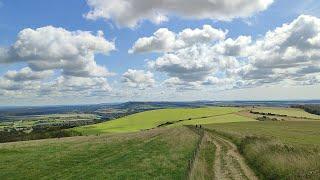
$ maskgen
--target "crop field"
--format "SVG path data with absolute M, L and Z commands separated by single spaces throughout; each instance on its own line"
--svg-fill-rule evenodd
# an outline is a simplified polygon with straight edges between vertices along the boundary
M 319 119 L 320 121 L 320 117 L 319 115 L 311 114 L 307 112 L 302 109 L 292 108 L 275 108 L 268 107 L 264 108 L 256 108 L 252 110 L 256 112 L 267 113 L 271 113 L 279 115 L 286 115 L 291 117 L 306 118 L 315 119 Z
M 6 117 L 6 121 L 1 121 L 0 119 L 0 130 L 6 128 L 18 128 L 16 127 L 25 128 L 30 128 L 35 125 L 42 124 L 50 124 L 67 122 L 74 121 L 84 121 L 98 119 L 100 118 L 97 115 L 93 114 L 84 114 L 71 113 L 67 114 L 61 114 L 41 115 L 20 116 L 10 116 Z
M 235 114 L 227 114 L 225 115 L 219 115 L 211 117 L 205 118 L 194 119 L 175 123 L 169 126 L 169 127 L 185 125 L 194 125 L 215 124 L 220 123 L 237 122 L 238 122 L 257 121 L 253 119 L 248 117 L 242 116 Z
M 241 108 L 225 107 L 210 107 L 206 108 L 198 108 L 190 109 L 192 108 L 169 109 L 165 109 L 149 111 L 139 113 L 125 117 L 115 120 L 110 121 L 103 123 L 92 125 L 75 128 L 75 130 L 84 134 L 112 133 L 130 132 L 134 132 L 147 129 L 154 128 L 161 124 L 168 122 L 188 121 L 194 119 L 200 119 L 202 118 L 204 123 L 214 123 L 215 119 L 211 119 L 205 120 L 203 119 L 212 116 L 220 116 L 225 115 L 232 114 L 241 110 Z M 239 121 L 240 119 L 232 118 L 228 121 Z M 224 121 L 221 119 L 216 121 L 219 122 Z M 198 120 L 192 122 L 196 124 L 197 124 Z
M 314 121 L 302 121 L 300 122 L 245 122 L 237 123 L 215 124 L 205 125 L 206 128 L 230 138 L 236 144 L 237 144 L 240 150 L 249 163 L 261 177 L 268 179 L 318 179 L 320 176 L 320 122 Z
M 127 134 L 76 137 L 60 139 L 42 140 L 0 144 L 0 179 L 104 179 L 108 178 L 115 179 L 154 179 L 155 176 L 159 179 L 182 179 L 187 176 L 188 166 L 188 162 L 192 155 L 199 137 L 197 134 L 185 127 L 171 129 L 164 128 L 143 132 Z

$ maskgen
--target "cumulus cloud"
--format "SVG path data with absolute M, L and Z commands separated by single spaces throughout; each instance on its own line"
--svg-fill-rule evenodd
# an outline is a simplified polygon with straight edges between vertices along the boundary
M 183 0 L 174 0 L 176 1 L 168 0 L 86 0 L 91 9 L 85 16 L 88 19 L 95 20 L 101 18 L 107 20 L 113 20 L 118 26 L 135 27 L 140 22 L 144 20 L 148 20 L 154 23 L 158 24 L 165 21 L 168 21 L 170 15 L 178 16 L 189 19 L 205 19 L 226 20 L 230 20 L 234 18 L 239 18 L 248 17 L 256 13 L 267 9 L 273 2 L 273 0 L 235 0 L 231 1 L 221 0 L 191 0 L 187 1 Z
M 26 64 L 27 66 L 18 71 L 8 71 L 0 80 L 0 90 L 7 92 L 18 94 L 22 93 L 27 94 L 30 90 L 30 94 L 37 95 L 59 94 L 70 93 L 86 93 L 107 92 L 111 90 L 106 78 L 113 74 L 106 69 L 106 67 L 97 64 L 95 60 L 95 54 L 106 54 L 116 49 L 114 43 L 105 39 L 102 31 L 98 31 L 96 35 L 86 31 L 69 31 L 62 28 L 48 26 L 36 29 L 24 29 L 18 34 L 16 42 L 8 48 L 0 48 L 0 63 L 7 64 L 11 64 L 15 63 Z
M 98 32 L 97 36 L 92 35 L 90 32 L 80 31 L 75 31 L 71 32 L 61 28 L 57 28 L 50 26 L 34 29 L 23 29 L 18 35 L 17 40 L 11 47 L 0 50 L 0 62 L 5 63 L 9 63 L 26 62 L 32 71 L 43 71 L 48 70 L 61 69 L 65 75 L 84 77 L 90 76 L 99 77 L 111 75 L 110 74 L 107 69 L 97 64 L 94 59 L 95 54 L 99 53 L 106 54 L 115 49 L 115 44 L 104 39 L 102 32 Z
M 167 53 L 153 61 L 150 61 L 148 64 L 149 67 L 154 70 L 167 73 L 171 77 L 176 77 L 184 81 L 197 81 L 205 79 L 209 75 L 215 72 L 217 66 L 214 57 L 214 55 L 206 45 L 194 45 L 194 46 L 178 50 L 173 53 Z
M 312 16 L 301 15 L 290 23 L 284 24 L 274 30 L 267 32 L 264 36 L 254 40 L 249 36 L 240 36 L 234 39 L 228 38 L 222 38 L 218 41 L 203 42 L 200 37 L 198 43 L 183 46 L 172 51 L 161 50 L 164 53 L 154 60 L 148 62 L 149 68 L 159 72 L 165 73 L 168 77 L 164 84 L 171 86 L 184 87 L 189 86 L 192 88 L 207 85 L 219 87 L 224 86 L 228 89 L 233 88 L 255 87 L 270 84 L 274 84 L 285 83 L 293 85 L 309 85 L 319 83 L 320 67 L 320 47 L 318 41 L 320 34 L 320 19 Z
M 6 78 L 13 81 L 25 81 L 40 80 L 49 77 L 53 74 L 53 71 L 47 70 L 49 71 L 33 71 L 28 67 L 24 67 L 26 68 L 23 68 L 19 71 L 9 71 L 3 76 Z
M 216 51 L 220 54 L 222 54 L 228 56 L 241 56 L 239 55 L 245 56 L 247 52 L 248 45 L 250 45 L 252 41 L 251 37 L 249 36 L 239 36 L 238 38 L 234 40 L 230 38 L 226 39 L 228 40 L 223 41 L 218 44 L 214 46 L 215 50 Z
M 300 81 L 309 74 L 319 73 L 320 47 L 315 44 L 314 39 L 317 39 L 320 33 L 320 19 L 312 16 L 302 15 L 292 22 L 279 27 L 272 31 L 267 32 L 263 38 L 257 40 L 254 45 L 250 46 L 249 49 L 248 59 L 251 67 L 240 71 L 244 79 L 255 79 L 265 81 L 275 82 L 290 79 Z
M 165 28 L 161 28 L 154 33 L 153 36 L 149 37 L 144 37 L 137 40 L 133 46 L 129 51 L 129 53 L 137 53 L 152 52 L 156 52 L 171 51 L 178 48 L 185 46 L 185 44 L 183 41 L 179 40 L 176 38 L 176 34 L 172 32 Z
M 223 31 L 219 29 L 216 29 L 209 25 L 204 25 L 201 30 L 197 28 L 195 29 L 185 29 L 181 32 L 177 34 L 165 28 L 161 28 L 154 33 L 153 36 L 140 38 L 135 42 L 133 46 L 129 51 L 129 53 L 136 53 L 159 52 L 168 52 L 183 48 L 198 43 L 208 43 L 214 41 L 226 39 L 225 38 L 227 31 Z
M 9 79 L 2 77 L 0 77 L 0 91 L 4 91 L 7 92 L 11 91 L 13 92 L 20 93 L 24 92 L 27 93 L 28 91 L 32 91 L 34 92 L 40 88 L 41 84 L 39 81 L 17 81 Z
M 111 88 L 105 79 L 106 78 L 96 77 L 92 78 L 84 77 L 66 77 L 62 76 L 57 78 L 57 79 L 53 84 L 54 87 L 57 87 L 58 91 L 65 93 L 66 92 L 89 92 L 91 93 L 98 92 L 102 91 L 107 92 L 111 91 Z
M 152 87 L 154 84 L 155 83 L 154 76 L 150 71 L 146 72 L 142 70 L 127 69 L 129 70 L 123 74 L 122 77 L 122 82 L 131 87 L 144 89 L 142 88 Z

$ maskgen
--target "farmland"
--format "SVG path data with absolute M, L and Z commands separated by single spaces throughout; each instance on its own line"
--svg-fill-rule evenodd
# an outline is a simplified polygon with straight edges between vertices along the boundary
M 30 141 L 26 142 L 0 144 L 0 179 L 36 179 L 40 177 L 43 179 L 79 179 L 103 179 L 112 177 L 114 179 L 149 179 L 155 177 L 159 179 L 182 179 L 186 177 L 188 168 L 188 162 L 191 157 L 198 139 L 198 135 L 187 128 L 182 127 L 174 129 L 159 129 L 146 132 L 134 133 L 117 135 L 78 137 L 59 139 Z
M 223 122 L 225 118 L 223 116 L 232 114 L 242 110 L 241 108 L 225 107 L 208 107 L 206 108 L 187 108 L 169 109 L 165 109 L 149 111 L 144 112 L 132 115 L 115 120 L 93 125 L 85 126 L 74 129 L 77 131 L 86 134 L 110 133 L 133 132 L 154 128 L 160 125 L 168 122 L 173 123 L 182 123 L 179 125 L 188 124 L 201 124 L 200 120 L 204 123 L 208 123 Z M 248 118 L 240 117 L 233 118 L 233 116 L 226 116 L 229 122 L 240 121 L 253 120 Z M 216 116 L 220 116 L 220 118 L 215 118 Z
M 24 178 L 31 179 L 37 178 L 48 179 L 58 178 L 63 179 L 155 179 L 318 179 L 320 175 L 320 121 L 316 119 L 317 115 L 310 114 L 294 108 L 262 107 L 255 108 L 249 107 L 220 107 L 172 108 L 151 110 L 129 115 L 121 118 L 91 125 L 76 127 L 66 131 L 80 136 L 41 140 L 6 143 L 0 144 L 0 179 L 20 179 Z M 279 118 L 274 120 L 268 118 L 264 121 L 258 121 L 257 118 L 262 116 Z
M 292 108 L 282 108 L 264 107 L 261 107 L 251 110 L 255 112 L 266 113 L 270 113 L 278 115 L 285 115 L 291 117 L 304 118 L 315 119 L 319 119 L 320 121 L 320 117 L 319 115 L 311 114 L 307 112 L 302 109 Z
M 215 124 L 207 125 L 204 127 L 229 138 L 240 148 L 240 150 L 249 163 L 261 177 L 268 179 L 316 179 L 320 177 L 320 122 L 314 121 L 303 121 L 299 122 L 247 122 L 237 123 Z
M 94 114 L 73 113 L 70 113 L 66 114 L 60 114 L 42 115 L 38 115 L 16 116 L 9 116 L 5 118 L 8 118 L 4 121 L 0 121 L 0 128 L 5 129 L 13 129 L 11 128 L 20 129 L 30 130 L 35 126 L 40 126 L 57 125 L 61 124 L 62 125 L 65 123 L 73 123 L 82 122 L 93 123 L 93 121 L 99 119 L 100 117 Z

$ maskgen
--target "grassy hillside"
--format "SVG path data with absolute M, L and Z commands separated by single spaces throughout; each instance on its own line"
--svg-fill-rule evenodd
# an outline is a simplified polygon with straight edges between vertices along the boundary
M 293 117 L 300 117 L 304 118 L 319 119 L 320 121 L 320 116 L 318 115 L 312 114 L 305 111 L 301 109 L 293 108 L 273 108 L 270 107 L 266 108 L 256 108 L 252 110 L 256 112 L 267 113 L 271 113 L 279 115 L 285 115 Z
M 230 138 L 236 143 L 249 163 L 260 175 L 266 179 L 319 179 L 320 175 L 320 122 L 314 121 L 303 121 L 299 122 L 246 122 L 238 123 L 216 124 L 206 125 L 205 128 L 212 130 Z
M 179 122 L 171 125 L 169 126 L 176 126 L 187 125 L 204 124 L 212 124 L 221 123 L 238 122 L 243 122 L 252 121 L 256 121 L 256 120 L 246 117 L 235 114 L 227 114 L 225 115 L 219 115 L 212 117 L 196 119 Z
M 194 152 L 200 136 L 185 127 L 171 129 L 163 128 L 144 132 L 125 134 L 97 136 L 79 137 L 21 142 L 0 144 L 0 179 L 107 179 L 182 179 L 186 177 L 188 169 L 188 162 Z
M 172 122 L 182 120 L 186 120 L 196 118 L 200 118 L 204 117 L 222 115 L 229 114 L 240 111 L 240 108 L 226 107 L 209 107 L 207 108 L 195 108 L 193 109 L 189 108 L 169 109 L 165 109 L 149 111 L 139 113 L 108 122 L 92 125 L 75 128 L 76 131 L 86 134 L 110 133 L 129 132 L 134 132 L 146 129 L 154 128 L 161 124 L 168 122 Z M 214 120 L 209 122 L 214 123 Z

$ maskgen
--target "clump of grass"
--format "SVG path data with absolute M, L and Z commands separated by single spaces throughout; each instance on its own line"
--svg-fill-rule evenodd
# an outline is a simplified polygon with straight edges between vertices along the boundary
M 214 163 L 215 145 L 210 141 L 210 138 L 208 134 L 206 133 L 202 139 L 202 141 L 199 147 L 199 150 L 194 162 L 193 167 L 193 169 L 191 169 L 190 177 L 188 178 L 198 180 L 200 179 L 203 180 L 208 180 L 213 178 L 211 177 L 214 177 L 213 165 Z
M 320 122 L 309 122 L 303 121 L 299 122 L 268 121 L 264 122 L 247 122 L 237 123 L 217 124 L 207 125 L 204 127 L 226 137 L 234 142 L 238 146 L 239 150 L 245 158 L 247 162 L 261 179 L 320 179 Z
M 283 143 L 279 141 L 263 139 L 264 138 L 256 138 L 251 137 L 243 139 L 239 146 L 241 151 L 247 160 L 250 165 L 258 172 L 263 179 L 318 179 L 320 176 L 320 148 L 315 146 L 310 148 L 303 147 L 295 145 L 290 145 Z

